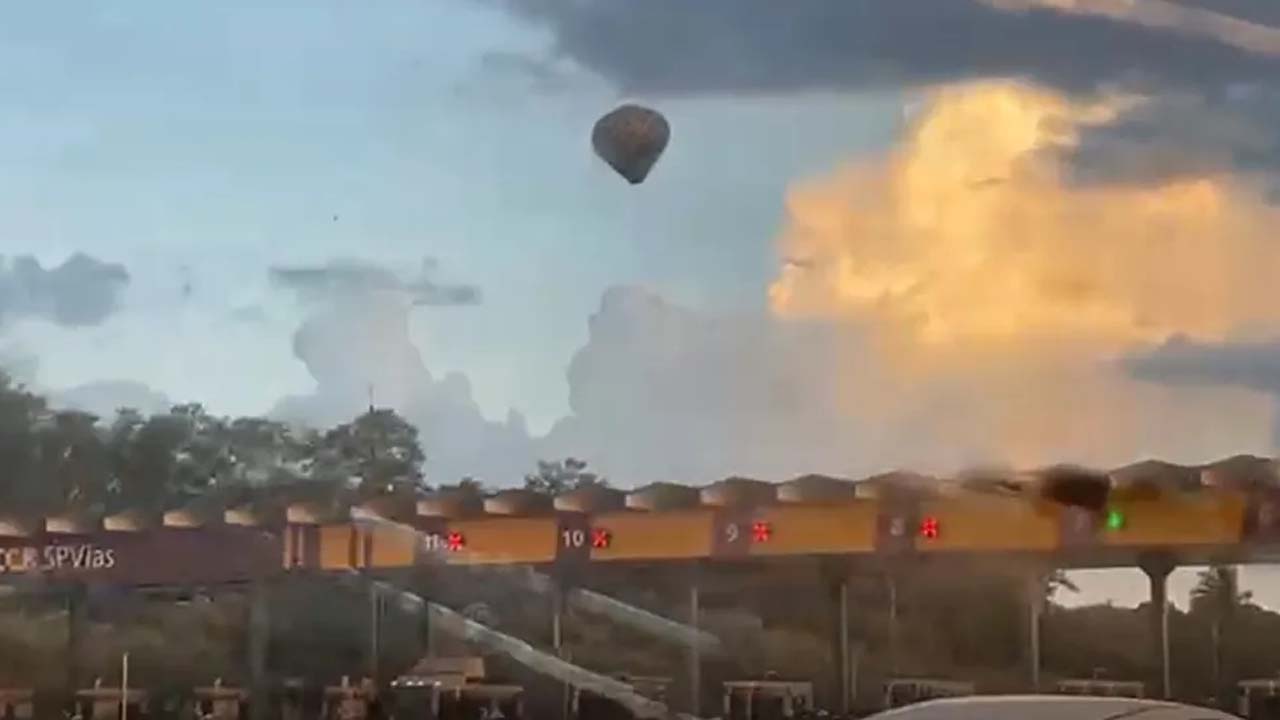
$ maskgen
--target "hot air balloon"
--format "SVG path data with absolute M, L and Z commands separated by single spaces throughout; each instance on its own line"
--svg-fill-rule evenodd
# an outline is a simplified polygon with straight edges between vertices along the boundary
M 606 114 L 597 121 L 592 131 L 592 144 L 596 154 L 618 173 L 632 184 L 642 183 L 668 144 L 671 129 L 665 118 L 655 110 L 627 103 Z

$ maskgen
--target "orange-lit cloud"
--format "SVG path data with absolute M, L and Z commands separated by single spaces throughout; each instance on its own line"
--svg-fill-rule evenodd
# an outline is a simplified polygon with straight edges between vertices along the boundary
M 1267 396 L 1251 392 L 1145 386 L 1130 379 L 1112 362 L 1118 355 L 1180 333 L 1200 339 L 1267 336 L 1280 330 L 1280 309 L 1270 299 L 1280 250 L 1271 233 L 1280 225 L 1280 212 L 1247 182 L 1220 174 L 1121 187 L 1071 184 L 1067 158 L 1082 132 L 1143 99 L 1122 96 L 1085 103 L 1013 82 L 988 82 L 940 89 L 894 153 L 792 188 L 779 250 L 788 261 L 769 291 L 774 314 L 784 319 L 825 319 L 869 329 L 876 362 L 843 398 L 847 413 L 868 419 L 888 457 L 949 467 L 990 459 L 1024 465 L 1069 460 L 1111 465 L 1154 454 L 1192 462 L 1241 451 L 1267 451 L 1273 408 Z
M 770 290 L 773 309 L 784 317 L 854 315 L 875 321 L 898 337 L 929 345 L 970 342 L 1083 341 L 1113 345 L 1139 341 L 1159 341 L 1177 332 L 1204 339 L 1280 328 L 1280 309 L 1269 301 L 1280 250 L 1272 235 L 1280 215 L 1254 188 L 1226 177 L 1192 177 L 1142 187 L 1076 186 L 1068 182 L 1062 151 L 1075 146 L 1082 128 L 1108 120 L 1120 108 L 1142 100 L 1122 97 L 1088 105 L 1018 84 L 1001 82 L 940 89 L 900 148 L 883 161 L 852 166 L 833 176 L 796 186 L 788 199 L 789 220 L 781 239 L 781 253 L 792 259 Z

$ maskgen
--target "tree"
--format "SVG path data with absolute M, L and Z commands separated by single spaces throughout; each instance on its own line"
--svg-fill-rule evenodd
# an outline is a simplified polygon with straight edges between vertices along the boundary
M 329 430 L 316 440 L 313 478 L 346 484 L 353 483 L 364 491 L 382 492 L 401 487 L 421 488 L 423 476 L 421 467 L 426 458 L 419 443 L 417 429 L 390 409 L 372 409 L 352 421 Z
M 38 471 L 45 489 L 43 504 L 50 509 L 68 507 L 78 510 L 99 509 L 105 504 L 112 475 L 109 451 L 105 432 L 98 424 L 98 418 L 92 414 L 71 410 L 54 412 L 38 426 L 36 451 Z
M 0 501 L 5 507 L 37 512 L 47 496 L 39 471 L 36 453 L 38 428 L 49 419 L 46 401 L 15 382 L 6 373 L 0 372 L 0 466 L 4 471 L 0 475 Z
M 1231 623 L 1240 607 L 1249 603 L 1253 593 L 1239 591 L 1237 567 L 1215 564 L 1198 574 L 1198 583 L 1191 592 L 1191 614 L 1208 618 L 1210 626 L 1214 688 L 1221 704 L 1223 700 L 1223 684 L 1226 679 L 1224 645 L 1224 634 L 1230 631 Z
M 524 479 L 524 489 L 548 495 L 554 495 L 588 486 L 608 487 L 608 481 L 595 473 L 586 471 L 587 462 L 570 457 L 560 461 L 538 461 L 536 473 L 526 475 Z

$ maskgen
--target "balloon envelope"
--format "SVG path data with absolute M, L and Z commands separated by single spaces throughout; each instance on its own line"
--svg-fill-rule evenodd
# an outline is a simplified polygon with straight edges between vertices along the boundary
M 641 106 L 628 104 L 621 106 L 600 118 L 595 124 L 592 134 L 592 144 L 596 154 L 619 174 L 633 184 L 639 184 L 645 179 L 665 149 L 670 137 L 670 128 L 665 118 L 658 112 Z

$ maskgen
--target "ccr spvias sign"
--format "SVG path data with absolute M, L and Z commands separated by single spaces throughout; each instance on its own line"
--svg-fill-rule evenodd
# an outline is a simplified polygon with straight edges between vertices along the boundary
M 102 547 L 91 543 L 79 544 L 53 544 L 41 546 L 17 546 L 0 548 L 0 574 L 51 571 L 70 571 L 105 570 L 115 568 L 117 560 L 115 549 Z

